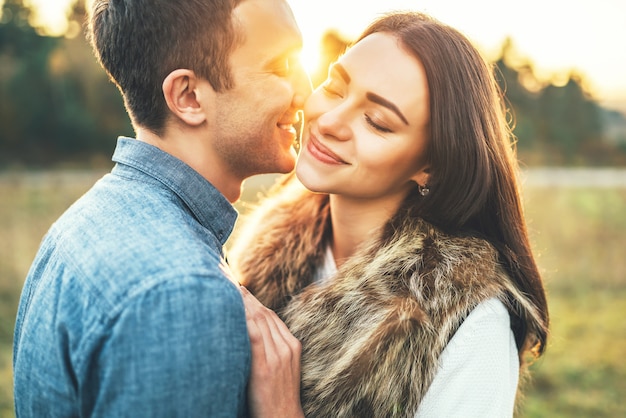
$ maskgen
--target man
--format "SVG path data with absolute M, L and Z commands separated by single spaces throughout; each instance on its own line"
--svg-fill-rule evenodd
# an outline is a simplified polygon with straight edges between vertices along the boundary
M 309 80 L 295 60 L 301 46 L 301 36 L 286 0 L 206 0 L 188 1 L 94 0 L 90 18 L 90 37 L 97 57 L 121 92 L 136 132 L 136 139 L 120 138 L 113 157 L 116 166 L 62 216 L 46 235 L 26 280 L 16 322 L 14 345 L 14 390 L 17 417 L 197 417 L 232 417 L 244 415 L 246 382 L 250 371 L 250 347 L 243 304 L 238 288 L 228 281 L 221 269 L 222 247 L 232 229 L 237 215 L 231 204 L 239 197 L 243 180 L 253 174 L 292 171 L 296 158 L 291 146 L 296 136 L 297 114 L 310 90 Z

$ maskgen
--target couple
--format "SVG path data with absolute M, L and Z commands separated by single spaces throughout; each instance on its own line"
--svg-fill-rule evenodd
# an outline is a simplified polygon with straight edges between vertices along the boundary
M 512 416 L 520 371 L 529 352 L 540 356 L 546 344 L 548 317 L 543 286 L 530 249 L 518 191 L 516 167 L 502 101 L 490 69 L 467 40 L 456 31 L 421 14 L 397 13 L 378 19 L 330 70 L 328 80 L 311 95 L 307 77 L 297 61 L 302 37 L 285 0 L 149 2 L 95 0 L 89 29 L 96 55 L 123 94 L 137 139 L 119 138 L 113 158 L 117 165 L 50 227 L 28 275 L 18 311 L 14 343 L 14 385 L 17 416 L 144 416 L 148 417 L 329 416 L 379 417 L 398 416 Z M 231 268 L 224 266 L 222 248 L 238 217 L 231 204 L 239 198 L 242 181 L 255 174 L 293 171 L 296 115 L 304 107 L 306 122 L 296 168 L 246 221 L 229 257 Z

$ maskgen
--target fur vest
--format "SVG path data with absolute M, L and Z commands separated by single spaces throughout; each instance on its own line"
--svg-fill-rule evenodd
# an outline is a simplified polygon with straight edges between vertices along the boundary
M 336 275 L 323 284 L 312 284 L 314 272 L 322 262 L 330 231 L 329 196 L 308 192 L 293 184 L 277 195 L 268 199 L 248 217 L 229 253 L 232 268 L 241 282 L 267 306 L 275 310 L 302 344 L 302 373 L 301 400 L 306 417 L 413 417 L 436 373 L 440 354 L 469 312 L 482 301 L 495 297 L 519 315 L 525 315 L 524 310 L 534 311 L 531 305 L 516 289 L 498 262 L 497 252 L 485 241 L 479 238 L 450 236 L 420 219 L 405 219 L 388 233 L 378 233 L 340 268 Z

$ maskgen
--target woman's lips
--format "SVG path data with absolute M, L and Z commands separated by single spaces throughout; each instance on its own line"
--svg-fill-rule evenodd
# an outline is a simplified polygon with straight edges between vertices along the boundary
M 310 154 L 317 160 L 326 164 L 330 164 L 339 165 L 348 164 L 336 154 L 319 142 L 319 140 L 311 133 L 309 133 L 309 139 L 307 142 L 307 149 Z

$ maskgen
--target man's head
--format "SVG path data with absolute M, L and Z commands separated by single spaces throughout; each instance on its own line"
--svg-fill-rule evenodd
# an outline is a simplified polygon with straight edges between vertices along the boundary
M 217 103 L 214 123 L 215 131 L 215 150 L 236 176 L 243 178 L 256 174 L 291 171 L 295 164 L 295 152 L 292 146 L 296 135 L 294 126 L 298 121 L 298 111 L 302 109 L 305 100 L 311 92 L 310 81 L 299 60 L 299 56 L 302 46 L 302 38 L 290 8 L 285 0 L 242 0 L 234 10 L 234 24 L 242 38 L 241 43 L 234 49 L 229 61 L 232 72 L 234 84 L 233 88 L 218 92 L 215 98 Z
M 224 193 L 219 183 L 227 183 L 231 189 L 236 182 L 255 174 L 291 171 L 295 163 L 295 153 L 291 146 L 295 138 L 294 124 L 299 120 L 297 114 L 311 90 L 310 82 L 298 59 L 302 44 L 301 34 L 286 0 L 183 0 L 175 2 L 163 0 L 94 0 L 90 23 L 91 41 L 98 59 L 121 91 L 139 137 L 147 138 L 146 131 L 165 141 L 147 140 L 186 162 L 212 182 Z
M 170 72 L 178 68 L 187 68 L 209 81 L 217 92 L 230 88 L 233 84 L 228 61 L 229 55 L 237 43 L 237 32 L 233 26 L 232 12 L 240 0 L 189 0 L 181 1 L 159 0 L 93 0 L 90 23 L 90 39 L 99 61 L 123 94 L 127 109 L 134 123 L 158 134 L 163 131 L 168 107 L 163 99 L 162 82 Z

